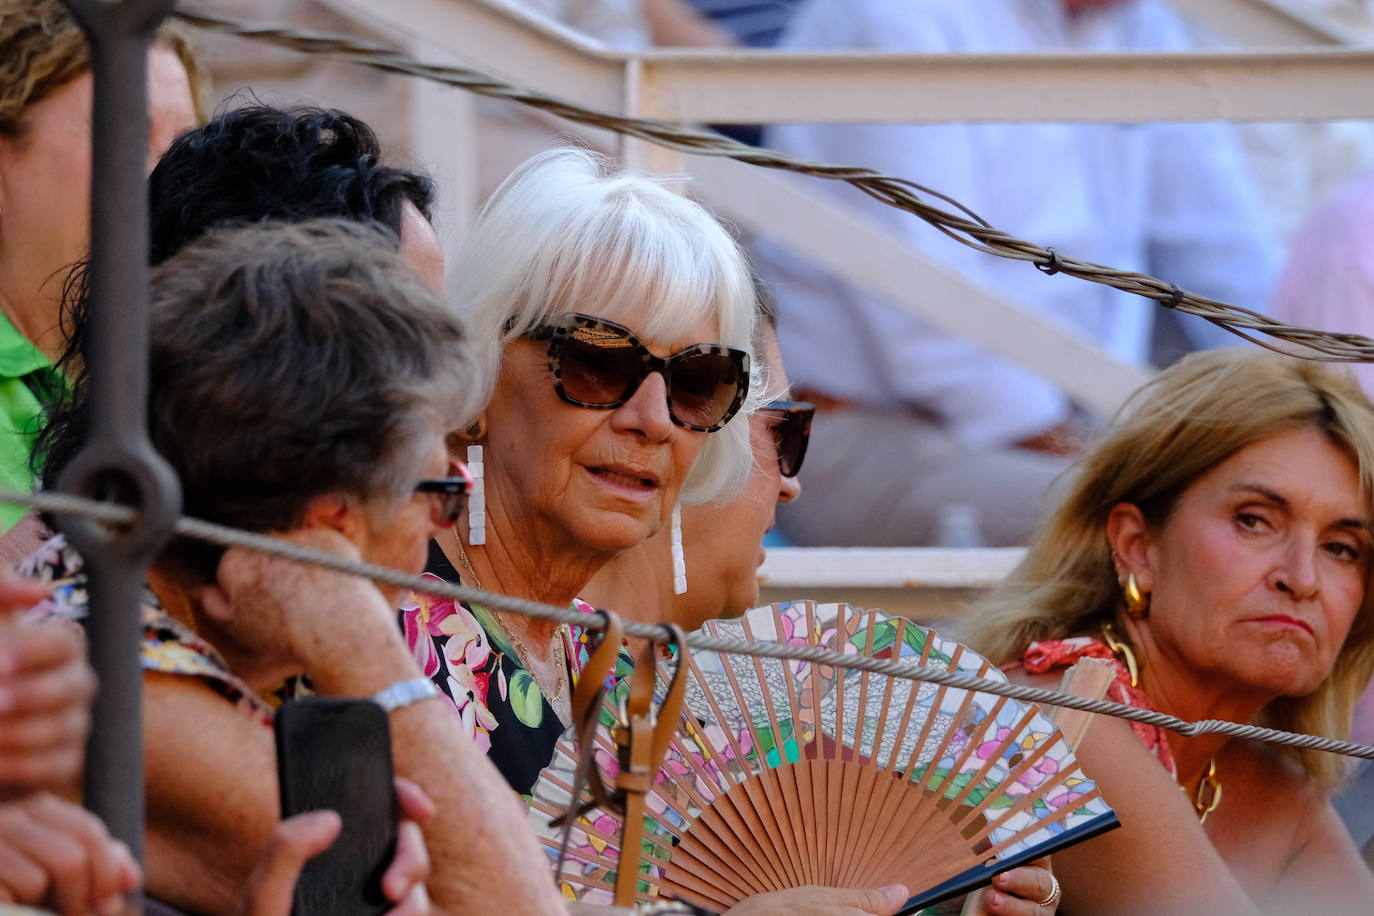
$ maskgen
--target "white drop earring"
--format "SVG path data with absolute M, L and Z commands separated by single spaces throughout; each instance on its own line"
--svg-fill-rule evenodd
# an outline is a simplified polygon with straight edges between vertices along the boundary
M 687 589 L 685 557 L 682 541 L 681 524 L 681 511 L 680 506 L 674 506 L 671 517 L 671 545 L 673 569 L 674 595 L 683 595 Z
M 468 546 L 485 545 L 486 531 L 483 449 L 481 445 L 470 445 L 466 451 L 466 464 L 472 480 L 472 486 L 469 492 L 468 507 Z

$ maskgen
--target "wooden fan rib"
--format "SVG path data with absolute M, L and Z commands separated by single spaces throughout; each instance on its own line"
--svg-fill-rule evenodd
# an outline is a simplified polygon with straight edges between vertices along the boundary
M 754 876 L 731 865 L 734 849 L 723 850 L 693 836 L 679 846 L 669 869 L 665 871 L 665 883 L 692 880 L 704 882 L 741 898 L 760 894 L 776 888 L 756 880 Z
M 816 883 L 823 883 L 830 836 L 828 810 L 824 802 L 822 774 L 818 773 L 815 766 L 809 766 L 807 778 L 812 790 L 813 810 L 817 829 L 812 836 L 814 854 Z M 813 663 L 808 670 L 810 685 L 812 725 L 811 760 L 817 760 L 822 747 L 821 737 L 822 725 L 821 717 L 822 703 L 820 688 L 820 667 Z M 804 605 L 806 618 L 805 643 L 807 647 L 819 647 L 821 634 L 817 621 L 815 602 L 807 600 Z
M 859 674 L 859 698 L 855 716 L 854 735 L 851 747 L 857 753 L 862 754 L 864 728 L 867 716 L 867 703 L 869 687 L 873 673 L 862 670 Z M 868 657 L 872 657 L 873 651 L 874 626 L 877 612 L 869 611 L 864 614 L 866 634 L 863 654 Z
M 531 797 L 530 802 L 531 806 L 555 819 L 566 814 L 567 810 L 547 801 Z M 571 785 L 552 774 L 546 774 L 544 778 L 552 785 L 571 794 Z M 681 832 L 670 823 L 655 821 L 675 837 L 681 837 Z M 620 815 L 603 811 L 599 808 L 593 808 L 589 813 L 595 812 L 608 814 L 620 824 L 623 820 Z M 646 833 L 646 838 L 665 848 L 671 849 L 671 844 L 664 844 L 651 834 Z M 674 809 L 686 820 L 690 820 L 691 814 L 680 809 Z M 590 800 L 584 791 L 583 801 Z
M 760 859 L 752 854 L 753 846 L 761 831 L 757 827 L 758 820 L 755 814 L 752 800 L 748 796 L 751 791 L 751 780 L 740 784 L 736 789 L 720 797 L 712 806 L 701 813 L 696 820 L 702 824 L 702 830 L 727 838 L 741 858 L 740 866 L 746 868 L 756 886 L 773 889 L 785 886 L 779 874 L 768 859 Z
M 915 708 L 919 701 L 921 682 L 907 681 L 909 691 L 901 722 L 894 740 L 893 750 L 885 766 L 889 772 L 897 773 L 897 759 L 906 737 Z M 923 667 L 928 664 L 930 654 L 933 643 L 933 639 L 927 638 L 918 662 Z M 927 721 L 935 715 L 938 710 L 938 703 L 932 709 L 932 716 L 927 717 Z M 918 752 L 924 741 L 919 740 L 916 746 Z M 908 774 L 905 778 L 910 778 Z
M 945 699 L 950 693 L 952 689 L 940 684 L 935 690 L 929 706 L 929 713 L 926 717 L 904 773 L 904 778 L 911 779 L 920 762 L 923 750 L 930 739 L 934 726 L 938 722 Z M 966 717 L 968 708 L 973 701 L 972 692 L 962 691 L 963 698 L 957 713 L 951 716 L 951 723 L 930 759 L 932 766 L 942 758 L 946 749 Z M 958 644 L 946 669 L 954 670 L 962 653 L 963 646 Z M 927 649 L 931 648 L 928 642 Z
M 739 766 L 747 772 L 757 775 L 764 770 L 764 749 L 760 734 L 745 699 L 733 666 L 728 662 L 724 664 L 725 680 L 735 697 L 735 707 L 741 713 L 754 748 L 754 761 L 752 765 L 746 757 L 739 757 Z M 756 785 L 752 779 L 746 779 L 741 782 L 753 813 L 752 820 L 765 830 L 776 834 L 778 827 L 772 813 L 772 807 L 767 798 L 761 798 Z M 782 887 L 782 874 L 772 861 L 765 860 L 757 863 L 761 868 L 758 878 Z M 736 806 L 743 815 L 743 806 L 736 800 Z
M 791 886 L 801 886 L 803 869 L 796 848 L 797 827 L 793 811 L 789 810 L 785 799 L 780 794 L 782 786 L 778 784 L 778 792 L 764 792 L 770 810 L 772 823 L 776 826 L 779 836 L 786 836 L 788 842 L 780 844 L 785 852 L 779 864 L 785 872 Z M 753 656 L 753 663 L 773 735 L 773 744 L 780 765 L 787 763 L 786 744 L 768 685 L 763 660 L 757 656 Z M 762 771 L 768 765 L 762 745 L 756 743 L 755 749 L 758 761 L 758 768 Z M 747 639 L 751 641 L 755 638 L 749 619 L 746 614 L 740 621 Z M 788 677 L 784 664 L 784 681 Z M 792 728 L 795 736 L 795 721 Z
M 951 817 L 957 823 L 966 816 L 970 807 L 966 805 L 967 798 L 986 780 L 988 776 L 1002 761 L 1002 755 L 1008 746 L 1019 743 L 1032 722 L 1038 715 L 1036 710 L 1027 708 L 1018 722 L 1009 731 L 1007 736 L 996 743 L 995 748 L 981 767 L 974 773 L 961 791 L 951 801 L 956 814 Z M 975 754 L 989 743 L 985 741 L 975 746 L 971 741 L 969 746 Z
M 873 837 L 869 820 L 870 804 L 879 793 L 877 782 L 879 770 L 869 765 L 855 767 L 846 768 L 854 773 L 854 778 L 845 780 L 847 791 L 853 791 L 847 797 L 866 802 L 861 807 L 855 805 L 850 816 L 849 841 L 841 847 L 845 852 L 840 860 L 837 880 L 840 886 L 850 886 L 854 883 L 854 875 L 866 864 L 867 841 Z
M 1014 768 L 998 781 L 999 786 L 1016 783 L 1030 769 L 1036 765 L 1057 745 L 1062 741 L 1057 733 L 1052 733 L 1049 738 L 1041 742 Z M 996 797 L 996 792 L 990 792 L 973 807 L 972 813 L 981 816 Z
M 989 846 L 989 854 L 999 855 L 1006 850 L 1023 842 L 1027 838 L 1048 825 L 1065 819 L 1082 806 L 1101 797 L 1101 792 L 1095 788 L 1086 792 L 1071 806 L 1062 807 L 1054 810 L 1053 815 L 1033 822 L 1009 837 Z M 1024 807 L 1018 807 L 1016 811 L 1009 812 L 1007 816 L 1024 811 Z
M 789 768 L 786 787 L 793 801 L 788 808 L 795 811 L 794 829 L 797 834 L 797 854 L 803 886 L 813 884 L 818 880 L 817 857 L 815 847 L 814 812 L 807 802 L 810 797 L 810 783 L 803 768 Z M 793 739 L 797 746 L 799 759 L 804 759 L 809 751 L 809 743 L 816 738 L 816 728 L 812 728 L 810 739 L 806 738 L 799 700 L 794 663 L 782 659 L 784 675 Z M 785 632 L 782 605 L 776 603 L 770 606 L 774 630 L 781 641 Z M 797 662 L 798 667 L 805 663 Z
M 740 769 L 748 765 L 745 756 L 735 737 L 733 730 L 725 716 L 698 664 L 696 659 L 693 655 L 689 660 L 689 670 L 701 693 L 705 696 L 717 723 Z M 731 773 L 731 768 L 727 765 L 722 767 L 722 773 Z M 732 783 L 742 782 L 744 777 L 739 780 L 731 779 Z
M 700 780 L 712 790 L 709 800 L 698 791 L 696 784 L 691 781 L 678 781 L 698 808 L 704 808 L 712 801 L 728 791 L 729 786 L 722 786 L 717 782 L 719 770 L 714 774 L 700 763 L 691 748 L 700 748 L 711 743 L 702 734 L 700 742 L 695 736 L 678 734 L 670 743 L 670 749 L 676 751 L 677 759 L 682 760 Z M 690 740 L 691 747 L 687 746 Z M 703 749 L 703 758 L 706 753 Z
M 878 817 L 865 843 L 862 855 L 871 860 L 878 854 L 874 851 L 881 847 L 884 838 L 889 836 L 896 809 L 886 801 L 895 787 L 907 784 L 905 780 L 899 780 L 895 766 L 919 696 L 919 687 L 917 683 L 907 682 L 908 694 L 899 726 L 896 731 L 892 750 L 880 771 L 889 777 L 883 781 L 884 788 L 878 810 Z M 907 626 L 915 626 L 904 618 L 896 618 L 893 647 L 894 658 L 899 658 L 901 649 L 905 644 Z M 924 665 L 928 663 L 930 653 L 935 641 L 929 629 L 917 627 L 927 633 L 920 653 L 919 664 Z M 872 756 L 876 764 L 880 750 L 882 737 L 886 734 L 886 715 L 880 719 L 878 734 L 875 738 Z M 889 676 L 883 703 L 884 710 L 890 708 L 892 695 L 897 679 Z
M 876 764 L 881 753 L 882 741 L 886 734 L 887 718 L 886 713 L 890 706 L 897 678 L 889 676 L 884 676 L 885 686 L 881 707 L 883 715 L 879 716 L 869 756 Z M 893 660 L 898 660 L 900 656 L 900 648 L 903 644 L 905 629 L 907 622 L 905 618 L 897 618 L 894 624 Z M 870 627 L 875 625 L 870 621 Z
M 853 833 L 867 818 L 869 799 L 859 789 L 858 773 L 864 771 L 853 768 L 844 768 L 844 797 L 862 803 L 862 815 L 857 819 L 852 816 L 844 819 L 837 847 L 845 852 L 838 865 L 837 880 L 845 881 L 852 870 L 855 845 L 861 839 Z M 857 611 L 852 618 L 847 619 L 843 628 L 837 628 L 837 645 L 832 648 L 843 653 L 852 640 L 850 623 L 855 624 L 854 634 L 862 627 L 867 629 L 864 644 L 864 654 L 871 657 L 874 632 L 873 622 L 876 616 L 874 612 Z M 862 759 L 863 734 L 870 674 L 862 671 L 859 678 L 858 699 L 854 719 L 853 734 L 848 746 L 851 755 L 857 760 Z M 844 670 L 836 669 L 836 684 L 842 684 L 849 677 Z M 843 741 L 844 735 L 837 718 L 836 738 Z M 836 706 L 844 705 L 844 698 L 842 689 Z M 838 753 L 845 757 L 845 748 L 840 748 Z
M 943 807 L 948 809 L 950 801 L 946 796 L 946 790 L 962 773 L 971 758 L 984 740 L 990 728 L 996 727 L 997 718 L 1009 700 L 1005 697 L 998 697 L 997 701 L 982 719 L 974 723 L 971 731 L 965 730 L 965 743 L 937 790 Z
M 1013 804 L 993 818 L 973 836 L 974 841 L 981 842 L 988 839 L 996 831 L 1007 829 L 1008 822 L 1015 816 L 1026 813 L 1037 801 L 1061 786 L 1076 775 L 1081 778 L 1081 772 L 1074 768 L 1067 768 L 1020 797 Z M 1100 795 L 1096 787 L 1083 793 L 1083 797 L 1070 807 L 1052 808 L 1049 814 L 1013 835 L 1010 840 L 1000 841 L 989 848 L 1006 847 L 1008 843 L 1017 842 L 1018 837 L 1038 824 L 1042 827 L 1070 814 L 1089 800 Z
M 689 876 L 684 876 L 681 883 L 665 881 L 660 890 L 661 896 L 675 898 L 710 911 L 719 912 L 732 906 L 744 897 L 733 897 L 719 888 Z

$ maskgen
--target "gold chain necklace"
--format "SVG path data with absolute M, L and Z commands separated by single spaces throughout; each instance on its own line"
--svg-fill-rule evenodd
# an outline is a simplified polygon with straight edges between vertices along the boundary
M 556 632 L 553 642 L 553 658 L 558 677 L 555 691 L 549 692 L 544 684 L 540 682 L 534 670 L 525 660 L 531 658 L 532 654 L 525 644 L 494 610 L 491 615 L 505 637 L 516 649 L 520 656 L 519 660 L 539 687 L 550 705 L 554 706 L 561 702 L 566 693 L 568 685 L 568 666 L 560 632 Z M 456 523 L 453 528 L 461 562 L 476 589 L 485 590 L 479 580 L 464 547 Z
M 1191 800 L 1201 825 L 1205 823 L 1209 815 L 1217 809 L 1222 797 L 1222 787 L 1217 771 L 1216 759 L 1212 757 L 1209 762 L 1208 770 L 1199 780 Z M 1139 666 L 1130 645 L 1119 638 L 1110 622 L 1104 622 L 1102 626 L 1103 640 L 1115 656 L 1127 667 L 1132 688 L 1138 686 Z M 1180 790 L 1187 794 L 1187 787 L 1180 785 Z

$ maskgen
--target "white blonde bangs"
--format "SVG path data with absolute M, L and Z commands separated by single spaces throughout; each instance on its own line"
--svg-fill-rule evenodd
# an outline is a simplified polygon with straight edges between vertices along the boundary
M 610 172 L 602 159 L 584 150 L 562 149 L 542 153 L 517 168 L 487 202 L 457 260 L 455 294 L 484 363 L 486 403 L 498 373 L 503 346 L 527 330 L 566 312 L 579 312 L 624 324 L 649 343 L 680 342 L 705 320 L 719 329 L 710 339 L 690 342 L 717 343 L 746 350 L 757 366 L 753 343 L 756 303 L 750 268 L 740 247 L 707 211 L 651 178 L 627 172 Z M 722 429 L 710 435 L 682 490 L 682 502 L 696 504 L 735 494 L 747 478 L 752 458 L 748 434 L 748 415 L 763 401 L 756 374 L 743 410 Z

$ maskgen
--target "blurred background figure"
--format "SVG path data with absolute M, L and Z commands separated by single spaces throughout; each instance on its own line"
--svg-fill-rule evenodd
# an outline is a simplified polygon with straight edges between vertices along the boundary
M 914 316 L 858 292 L 765 243 L 759 252 L 778 301 L 781 345 L 800 398 L 816 403 L 815 439 L 804 478 L 810 497 L 781 511 L 781 529 L 798 544 L 925 545 L 957 533 L 960 544 L 1019 545 L 1042 514 L 1045 490 L 1064 469 L 1088 425 L 1057 386 L 968 342 L 931 329 Z M 807 158 L 861 164 L 919 180 L 959 199 L 1000 227 L 1087 260 L 1157 272 L 1188 289 L 1250 307 L 1266 309 L 1278 254 L 1275 239 L 1233 130 L 1223 125 L 975 124 L 967 125 L 783 125 L 767 130 L 767 144 Z M 956 53 L 1163 51 L 1190 47 L 1183 22 L 1156 0 L 811 0 L 800 8 L 781 44 L 787 48 Z M 1090 284 L 1040 278 L 1023 265 L 959 247 L 922 223 L 846 188 L 826 187 L 979 284 L 1092 340 L 1123 361 L 1140 364 L 1221 342 L 1225 335 L 1199 320 L 1176 326 L 1152 304 Z

